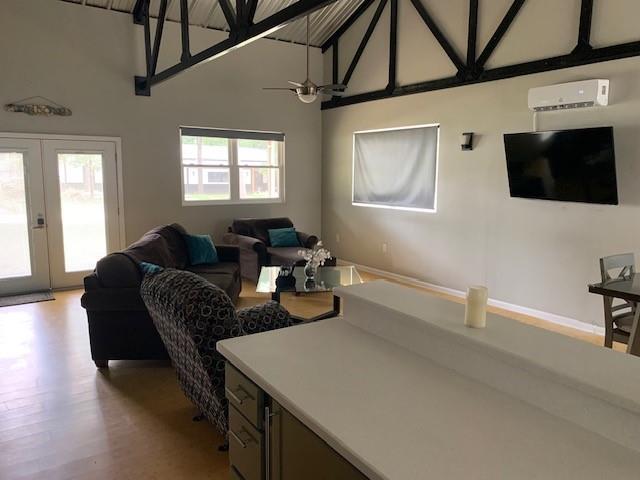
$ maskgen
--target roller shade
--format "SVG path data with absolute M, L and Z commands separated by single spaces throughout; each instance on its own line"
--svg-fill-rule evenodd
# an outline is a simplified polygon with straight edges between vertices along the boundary
M 233 139 L 261 140 L 270 141 L 284 141 L 284 133 L 274 132 L 245 131 L 239 130 L 211 129 L 207 128 L 187 127 L 181 127 L 181 135 L 186 136 L 209 137 Z
M 354 133 L 353 186 L 353 204 L 429 210 L 436 210 L 436 190 L 438 135 L 438 125 L 391 130 Z

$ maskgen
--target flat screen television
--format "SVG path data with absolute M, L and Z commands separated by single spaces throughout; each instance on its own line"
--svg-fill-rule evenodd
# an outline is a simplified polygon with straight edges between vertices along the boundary
M 503 134 L 509 183 L 511 197 L 618 205 L 618 200 L 613 133 L 613 127 L 599 127 L 579 129 L 524 133 Z

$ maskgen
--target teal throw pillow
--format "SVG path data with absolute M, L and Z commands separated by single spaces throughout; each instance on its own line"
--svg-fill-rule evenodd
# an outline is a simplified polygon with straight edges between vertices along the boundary
M 184 236 L 188 251 L 190 263 L 191 265 L 210 264 L 218 263 L 218 257 L 216 249 L 210 235 L 194 235 L 186 234 Z
M 141 262 L 140 261 L 139 266 L 144 275 L 158 273 L 164 270 L 164 268 L 156 264 L 151 263 L 147 262 Z
M 292 226 L 291 228 L 269 229 L 268 231 L 270 242 L 272 247 L 299 247 L 301 246 L 295 229 Z

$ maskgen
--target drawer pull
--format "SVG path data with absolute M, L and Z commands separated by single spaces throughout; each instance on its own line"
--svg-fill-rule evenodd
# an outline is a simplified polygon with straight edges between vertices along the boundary
M 244 400 L 251 399 L 253 400 L 253 397 L 246 392 L 241 386 L 238 386 L 235 391 L 230 390 L 229 388 L 225 388 L 227 396 L 242 406 Z M 240 396 L 238 395 L 242 395 L 242 399 Z
M 228 432 L 230 437 L 234 439 L 243 449 L 247 448 L 247 443 L 249 443 L 253 441 L 255 441 L 251 436 L 247 434 L 249 438 L 246 440 L 242 440 L 242 438 L 231 429 L 229 429 Z M 241 432 L 247 433 L 243 428 Z

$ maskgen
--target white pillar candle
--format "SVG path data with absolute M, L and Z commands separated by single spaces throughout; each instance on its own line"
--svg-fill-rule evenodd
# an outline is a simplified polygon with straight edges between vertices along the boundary
M 468 288 L 466 300 L 465 317 L 464 322 L 465 326 L 473 328 L 485 328 L 486 324 L 486 310 L 488 298 L 488 289 L 483 286 L 472 286 Z

